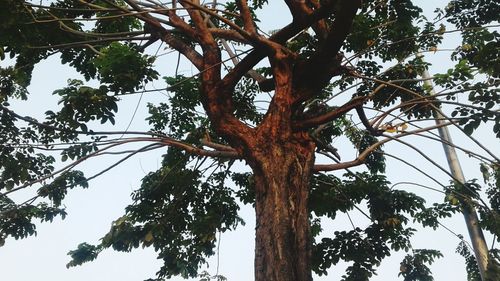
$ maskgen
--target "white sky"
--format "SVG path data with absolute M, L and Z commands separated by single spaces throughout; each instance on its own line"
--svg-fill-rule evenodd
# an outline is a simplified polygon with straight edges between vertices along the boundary
M 76 189 L 70 192 L 65 202 L 69 216 L 63 221 L 38 225 L 38 236 L 18 241 L 8 238 L 4 247 L 0 248 L 0 280 L 13 281 L 103 281 L 107 280 L 138 281 L 154 277 L 161 263 L 151 249 L 138 249 L 128 253 L 119 253 L 109 250 L 102 253 L 96 261 L 66 270 L 65 264 L 70 260 L 66 253 L 82 242 L 96 243 L 109 229 L 111 222 L 123 214 L 124 207 L 131 203 L 130 193 L 139 186 L 140 180 L 146 173 L 159 167 L 163 150 L 156 150 L 135 157 L 92 182 L 88 190 Z M 253 281 L 254 214 L 251 208 L 243 206 L 241 213 L 247 224 L 234 232 L 223 234 L 219 251 L 219 272 L 231 281 Z M 57 58 L 53 58 L 35 68 L 33 83 L 30 88 L 30 101 L 16 104 L 17 111 L 24 116 L 36 111 L 38 116 L 56 105 L 58 99 L 50 94 L 53 90 L 66 85 L 66 80 L 75 77 L 74 72 L 65 66 L 61 66 Z M 454 253 L 459 240 L 444 229 L 434 231 L 426 229 L 416 234 L 413 242 L 414 248 L 437 248 L 446 256 L 431 266 L 436 280 L 466 281 L 463 258 Z M 399 163 L 390 161 L 387 168 L 390 182 L 412 181 L 437 188 L 433 182 Z M 407 158 L 445 184 L 449 181 L 444 174 L 433 167 L 415 153 L 399 145 L 394 144 L 384 148 L 389 152 Z M 379 275 L 371 279 L 376 281 L 398 280 L 399 264 L 405 253 L 398 253 L 384 261 L 379 270 Z M 139 100 L 139 95 L 123 97 L 115 130 L 125 129 Z M 132 124 L 131 130 L 146 130 L 143 120 L 147 114 L 146 102 L 161 100 L 162 94 L 146 94 L 141 100 L 138 112 Z M 263 30 L 278 29 L 286 19 L 280 12 L 282 8 L 275 7 L 260 17 Z M 446 167 L 446 161 L 440 144 L 418 139 L 418 147 L 428 152 L 435 161 Z M 118 159 L 110 156 L 87 162 L 80 167 L 87 175 L 91 175 Z M 491 148 L 496 155 L 500 154 L 498 143 L 488 127 L 473 134 Z M 444 72 L 449 66 L 448 53 L 442 54 L 438 53 L 427 58 L 434 65 L 429 72 Z M 461 159 L 467 179 L 474 178 L 480 179 L 479 168 L 476 162 L 461 153 Z M 429 204 L 442 201 L 441 194 L 412 186 L 398 186 L 403 189 L 414 192 L 426 198 Z M 339 215 L 337 220 L 324 227 L 326 236 L 338 230 L 351 228 L 346 215 Z M 462 217 L 457 216 L 443 223 L 455 232 L 467 236 Z M 331 268 L 329 275 L 315 280 L 338 280 L 344 273 L 345 265 Z M 432 12 L 435 7 L 444 6 L 447 1 L 413 1 L 424 6 L 426 13 Z M 368 221 L 357 211 L 351 211 L 350 215 L 356 225 L 363 228 L 368 225 Z M 455 142 L 470 148 L 471 144 L 456 131 L 452 131 Z M 210 260 L 208 272 L 216 274 L 217 261 L 215 257 Z M 166 64 L 159 68 L 172 71 L 174 66 Z M 444 43 L 442 48 L 451 48 L 457 45 Z M 190 68 L 185 68 L 186 75 L 192 74 Z M 276 7 L 278 1 L 270 1 Z M 183 280 L 178 277 L 171 280 Z M 491 242 L 491 237 L 486 241 Z

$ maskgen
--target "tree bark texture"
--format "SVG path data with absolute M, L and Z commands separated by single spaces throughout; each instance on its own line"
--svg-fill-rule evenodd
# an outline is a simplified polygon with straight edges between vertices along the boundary
M 313 171 L 315 154 L 315 145 L 308 133 L 308 128 L 293 128 L 295 113 L 301 104 L 319 92 L 336 73 L 340 65 L 340 57 L 337 53 L 350 28 L 352 20 L 360 3 L 354 0 L 352 4 L 346 4 L 346 13 L 339 13 L 333 31 L 326 36 L 324 45 L 316 56 L 308 62 L 300 64 L 296 55 L 275 41 L 256 36 L 252 37 L 259 48 L 268 58 L 273 72 L 274 94 L 262 122 L 253 128 L 243 123 L 234 116 L 232 93 L 238 81 L 248 70 L 242 61 L 224 79 L 220 79 L 220 55 L 214 51 L 213 45 L 214 41 L 210 38 L 204 40 L 204 69 L 202 76 L 203 105 L 216 132 L 227 140 L 230 144 L 248 163 L 252 168 L 254 177 L 256 221 L 255 260 L 255 281 L 312 281 L 311 264 L 311 242 L 308 202 L 310 176 Z
M 309 182 L 314 162 L 314 144 L 306 139 L 282 143 L 268 140 L 268 144 L 263 146 L 267 148 L 256 153 L 251 165 L 254 172 L 254 177 L 256 198 L 255 205 L 256 215 L 255 280 L 260 281 L 307 281 L 312 280 L 310 263 L 311 257 L 311 243 L 308 204 Z

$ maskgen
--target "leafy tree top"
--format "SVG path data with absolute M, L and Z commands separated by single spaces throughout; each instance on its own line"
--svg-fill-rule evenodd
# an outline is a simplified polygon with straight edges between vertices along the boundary
M 341 260 L 351 263 L 342 280 L 368 280 L 391 250 L 408 252 L 400 268 L 403 280 L 432 280 L 427 264 L 442 255 L 438 251 L 411 248 L 412 221 L 436 229 L 439 220 L 472 205 L 480 210 L 482 227 L 499 238 L 498 156 L 486 148 L 479 152 L 457 147 L 483 162 L 482 171 L 489 186 L 486 199 L 480 199 L 479 184 L 455 182 L 453 188 L 438 182 L 446 195 L 445 202 L 430 207 L 416 194 L 392 188 L 384 175 L 386 156 L 401 160 L 403 164 L 413 165 L 381 149 L 387 142 L 401 142 L 433 162 L 413 141 L 419 134 L 435 140 L 434 128 L 456 126 L 478 144 L 472 133 L 483 123 L 492 123 L 493 133 L 500 138 L 500 122 L 498 88 L 500 75 L 498 18 L 500 5 L 494 0 L 455 0 L 436 12 L 436 18 L 425 18 L 415 0 L 363 1 L 322 0 L 284 1 L 293 21 L 267 34 L 258 18 L 259 11 L 268 8 L 268 1 L 191 1 L 81 0 L 37 1 L 3 0 L 0 5 L 0 59 L 14 61 L 11 66 L 0 68 L 0 245 L 7 237 L 24 238 L 36 233 L 33 220 L 51 221 L 57 216 L 65 217 L 64 196 L 74 187 L 89 187 L 91 180 L 138 153 L 168 147 L 159 170 L 148 173 L 132 196 L 133 202 L 97 245 L 81 244 L 71 254 L 70 267 L 95 259 L 106 247 L 125 252 L 141 246 L 154 247 L 163 263 L 156 278 L 195 277 L 206 258 L 214 254 L 217 233 L 232 230 L 244 222 L 238 215 L 239 204 L 251 204 L 257 209 L 257 222 L 264 222 L 266 212 L 286 217 L 278 210 L 272 213 L 268 194 L 284 195 L 273 204 L 283 203 L 293 214 L 282 220 L 297 220 L 305 232 L 293 229 L 293 249 L 305 249 L 303 269 L 321 274 Z M 35 65 L 55 55 L 82 75 L 83 79 L 71 79 L 65 88 L 53 90 L 59 98 L 58 110 L 48 110 L 41 121 L 17 112 L 10 101 L 29 99 L 28 88 Z M 96 122 L 114 124 L 122 95 L 155 91 L 148 85 L 155 81 L 165 81 L 169 95 L 159 104 L 148 104 L 150 128 L 143 131 L 100 131 Z M 442 40 L 449 33 L 460 33 L 462 42 L 450 52 L 454 67 L 433 75 L 432 81 L 444 90 L 435 93 L 421 76 L 429 65 L 418 52 L 440 52 Z M 371 225 L 349 231 L 336 231 L 334 236 L 321 238 L 321 219 L 334 219 L 338 213 L 355 208 L 365 208 Z M 156 50 L 175 51 L 199 71 L 189 78 L 174 71 L 163 73 Z M 80 162 L 109 153 L 125 153 L 123 160 L 90 177 L 77 169 Z M 32 197 L 22 203 L 11 199 L 12 193 L 25 189 L 32 190 Z M 235 160 L 245 160 L 253 173 L 239 172 Z M 130 143 L 146 144 L 137 150 L 123 152 L 118 149 Z M 351 147 L 333 147 L 336 139 L 344 139 Z M 256 258 L 257 273 L 266 271 L 263 260 Z M 326 156 L 330 164 L 314 163 L 319 154 Z M 348 150 L 355 150 L 356 158 L 345 160 Z M 265 244 L 265 234 L 257 234 L 257 244 Z M 477 276 L 477 270 L 470 266 L 469 276 Z M 270 233 L 280 234 L 268 225 Z M 360 165 L 364 170 L 350 171 Z M 463 256 L 471 257 L 464 247 Z M 345 174 L 327 172 L 342 170 Z

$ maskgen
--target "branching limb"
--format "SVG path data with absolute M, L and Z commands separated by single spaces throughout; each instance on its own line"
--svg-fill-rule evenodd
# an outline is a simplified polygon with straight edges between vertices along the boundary
M 109 145 L 99 150 L 82 157 L 58 170 L 40 178 L 36 180 L 31 181 L 12 189 L 5 192 L 1 195 L 7 195 L 13 192 L 20 190 L 38 183 L 42 183 L 48 179 L 52 178 L 59 174 L 72 169 L 81 163 L 90 158 L 98 156 L 105 151 L 126 143 L 130 143 L 135 141 L 130 140 L 125 141 L 120 141 Z M 149 141 L 151 140 L 146 138 L 142 138 L 137 141 Z
M 267 39 L 280 44 L 284 44 L 289 39 L 296 35 L 305 29 L 308 28 L 318 21 L 327 17 L 331 14 L 333 7 L 329 5 L 322 5 L 319 9 L 315 10 L 312 14 L 300 21 L 295 21 L 286 26 L 272 35 Z M 265 51 L 260 49 L 255 49 L 239 62 L 223 79 L 224 83 L 235 84 L 267 55 Z M 324 1 L 329 2 L 333 1 Z
M 442 139 L 437 133 L 431 131 L 427 131 L 424 133 L 430 134 L 430 136 L 423 133 L 415 133 L 414 135 L 432 140 L 438 142 L 443 143 L 454 148 L 459 150 L 470 156 L 475 158 L 482 162 L 489 163 L 496 163 L 494 159 L 487 158 L 487 157 L 472 151 L 464 148 L 448 141 Z M 388 114 L 393 117 L 393 120 L 397 120 L 405 123 L 410 124 L 416 128 L 422 129 L 422 127 L 415 123 L 419 122 L 434 121 L 438 119 L 434 118 L 430 118 L 415 120 L 406 120 L 392 114 Z M 371 110 L 380 111 L 379 109 L 369 108 Z M 454 121 L 458 118 L 454 118 L 453 117 Z M 384 114 L 387 111 L 383 111 Z M 438 120 L 443 120 L 442 118 Z
M 384 131 L 385 130 L 374 129 L 368 120 L 362 106 L 358 106 L 357 105 L 356 110 L 361 121 L 363 125 L 364 125 L 368 132 L 374 136 L 380 136 Z
M 246 44 L 249 44 L 248 40 L 239 33 L 233 30 L 216 28 L 212 26 L 208 29 L 210 33 L 212 33 L 214 37 Z
M 312 118 L 305 120 L 296 121 L 293 125 L 295 130 L 303 130 L 323 124 L 334 120 L 340 117 L 351 110 L 358 107 L 362 106 L 363 103 L 370 97 L 364 96 L 362 97 L 358 97 L 354 98 L 345 104 L 325 114 Z
M 358 10 L 361 6 L 361 0 L 355 0 L 351 1 L 334 1 L 339 5 L 335 5 L 335 12 L 336 16 L 329 33 L 323 43 L 313 55 L 307 60 L 298 64 L 294 76 L 302 79 L 294 81 L 294 86 L 297 94 L 296 101 L 298 103 L 309 99 L 316 94 L 327 85 L 332 77 L 341 73 L 341 63 L 343 56 L 339 52 L 346 38 L 350 31 L 353 20 Z
M 386 138 L 375 143 L 370 146 L 360 153 L 357 158 L 351 161 L 332 164 L 318 164 L 314 165 L 314 172 L 323 171 L 331 171 L 348 168 L 356 166 L 363 164 L 367 157 L 382 145 L 392 140 L 398 140 L 403 137 L 435 129 L 439 127 L 446 126 L 450 125 L 450 123 L 444 123 L 412 131 L 404 132 L 398 135 L 394 136 L 384 135 Z
M 26 116 L 22 116 L 4 106 L 0 104 L 0 109 L 16 118 L 41 128 L 62 132 L 68 132 L 83 135 L 120 135 L 124 134 L 131 135 L 145 135 L 159 137 L 165 137 L 165 135 L 149 132 L 127 131 L 128 132 L 118 131 L 91 131 L 93 130 L 88 131 L 74 130 L 65 128 L 61 128 L 42 123 L 31 117 Z
M 470 139 L 496 160 L 498 162 L 500 162 L 500 158 L 493 153 L 482 144 L 475 138 L 470 135 L 465 133 L 463 128 L 461 127 L 453 121 L 453 118 L 451 118 L 442 112 L 442 110 L 431 101 L 427 101 L 427 103 L 433 110 L 441 115 L 444 119 L 448 121 L 461 131 Z M 428 100 L 433 98 L 433 96 L 422 96 L 422 95 L 404 87 L 398 85 L 391 82 L 381 80 L 364 76 L 354 72 L 349 73 L 355 77 L 368 80 L 373 81 L 377 83 L 384 84 L 398 89 L 413 95 L 417 98 L 424 100 Z M 372 122 L 375 122 L 382 117 L 378 117 Z M 385 112 L 382 116 L 386 116 Z
M 313 24 L 312 27 L 318 38 L 320 42 L 323 42 L 327 37 L 329 30 L 330 30 L 327 23 L 325 19 L 322 19 Z M 316 10 L 320 9 L 322 5 L 329 5 L 331 6 L 333 2 L 335 2 L 338 0 L 330 1 L 311 0 L 307 0 L 308 4 L 314 8 L 314 10 Z
M 240 11 L 242 20 L 243 20 L 244 30 L 248 32 L 253 37 L 257 36 L 257 33 L 254 21 L 253 21 L 250 9 L 246 0 L 237 0 L 236 3 Z
M 284 0 L 289 9 L 293 17 L 293 21 L 304 21 L 304 17 L 305 18 L 313 13 L 313 9 L 319 9 L 323 5 L 327 6 L 328 5 L 332 6 L 335 1 L 324 1 L 320 4 L 319 0 L 295 1 L 297 0 Z M 324 41 L 326 38 L 329 30 L 325 20 L 322 19 L 312 24 L 313 31 L 317 34 L 320 41 Z
M 137 15 L 136 17 L 141 20 L 146 24 L 155 29 L 158 33 L 162 35 L 160 39 L 170 46 L 172 48 L 178 51 L 184 55 L 187 59 L 191 61 L 196 68 L 203 71 L 203 57 L 192 47 L 183 41 L 178 39 L 171 34 L 168 30 L 164 28 L 159 20 L 148 14 L 144 15 Z M 133 8 L 140 11 L 141 7 L 136 3 L 132 0 L 126 0 L 126 3 L 130 5 Z M 126 12 L 131 12 L 128 10 L 118 5 L 112 4 L 114 6 Z
M 163 146 L 160 144 L 149 144 L 137 150 L 131 151 L 130 154 L 121 159 L 117 162 L 109 166 L 103 170 L 85 179 L 86 183 L 98 177 L 112 169 L 116 167 L 131 157 L 139 153 L 154 150 Z M 16 206 L 16 208 L 28 204 L 32 204 L 36 200 L 42 196 L 41 194 L 37 194 L 37 195 Z M 1 194 L 3 197 L 10 193 L 22 189 L 20 188 L 25 188 L 39 182 L 38 180 L 31 184 L 24 187 L 21 186 Z M 0 217 L 11 211 L 16 210 L 14 209 L 10 210 L 7 210 L 0 213 Z M 65 170 L 64 172 L 67 172 L 75 166 Z M 53 177 L 57 174 L 51 174 L 51 177 Z M 66 186 L 67 189 L 71 186 Z
M 0 108 L 9 114 L 21 120 L 42 128 L 63 132 L 69 132 L 84 135 L 125 135 L 123 134 L 132 135 L 148 135 L 152 137 L 148 138 L 130 138 L 120 142 L 118 142 L 119 144 L 137 141 L 145 141 L 160 142 L 164 144 L 182 149 L 190 153 L 202 156 L 207 156 L 231 158 L 239 158 L 238 154 L 234 151 L 217 151 L 205 150 L 195 147 L 190 144 L 168 137 L 164 135 L 151 132 L 143 132 L 129 131 L 125 132 L 121 131 L 100 131 L 96 132 L 92 131 L 84 131 L 63 129 L 53 126 L 47 124 L 41 123 L 30 117 L 24 117 L 5 107 L 0 104 Z
M 220 134 L 229 138 L 230 141 L 234 140 L 234 144 L 244 142 L 243 137 L 250 134 L 250 128 L 239 120 L 233 115 L 234 109 L 232 95 L 235 84 L 232 85 L 221 83 L 221 56 L 219 46 L 208 29 L 208 25 L 202 13 L 213 14 L 213 12 L 192 1 L 183 0 L 178 2 L 187 8 L 198 34 L 199 41 L 203 51 L 203 70 L 201 73 L 202 79 L 201 93 L 203 106 L 209 117 L 215 130 Z
M 96 177 L 100 175 L 139 152 L 144 151 L 145 148 L 153 147 L 158 148 L 164 146 L 172 146 L 183 150 L 188 153 L 200 156 L 206 156 L 220 158 L 225 158 L 236 159 L 241 157 L 233 150 L 229 151 L 229 150 L 220 151 L 216 150 L 207 150 L 201 149 L 190 144 L 168 138 L 158 139 L 160 138 L 142 138 L 131 138 L 124 140 L 115 142 L 107 146 L 87 155 L 60 169 L 50 174 L 33 181 L 29 182 L 5 192 L 1 195 L 5 195 L 47 180 L 56 176 L 57 175 L 70 170 L 85 161 L 91 158 L 110 153 L 106 151 L 121 145 L 136 142 L 154 142 L 140 150 L 135 150 L 116 164 L 109 167 L 94 177 Z

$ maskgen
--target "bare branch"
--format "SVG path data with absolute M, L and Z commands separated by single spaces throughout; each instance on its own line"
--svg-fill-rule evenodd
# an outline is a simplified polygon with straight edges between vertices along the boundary
M 382 135 L 386 137 L 386 138 L 377 142 L 377 143 L 373 144 L 360 153 L 357 158 L 351 161 L 333 164 L 318 164 L 314 165 L 314 171 L 318 172 L 319 171 L 330 171 L 349 168 L 350 167 L 357 166 L 363 164 L 367 157 L 382 145 L 392 140 L 400 141 L 400 138 L 418 133 L 428 131 L 440 127 L 450 125 L 450 123 L 444 123 L 442 124 L 436 125 L 412 131 L 404 132 L 396 136 Z

